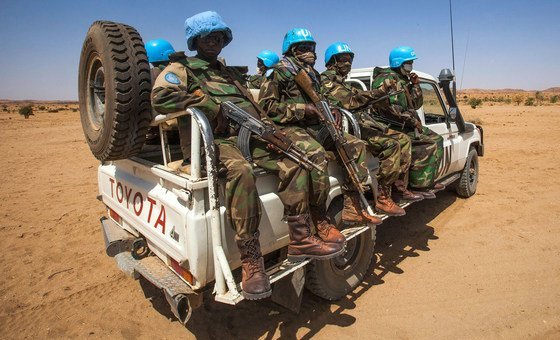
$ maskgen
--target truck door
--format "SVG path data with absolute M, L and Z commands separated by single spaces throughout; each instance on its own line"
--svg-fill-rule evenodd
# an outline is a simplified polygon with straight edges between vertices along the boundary
M 453 172 L 458 171 L 457 165 L 459 142 L 459 137 L 457 125 L 451 121 L 437 84 L 435 82 L 421 81 L 420 86 L 423 93 L 423 106 L 418 110 L 421 118 L 423 117 L 425 126 L 443 137 L 443 153 L 442 160 L 438 169 L 437 179 L 441 178 Z

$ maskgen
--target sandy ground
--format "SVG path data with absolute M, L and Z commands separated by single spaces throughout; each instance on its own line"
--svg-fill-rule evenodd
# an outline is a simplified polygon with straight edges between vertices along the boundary
M 463 109 L 468 118 L 481 120 L 485 129 L 486 156 L 481 159 L 481 175 L 477 194 L 469 199 L 458 199 L 452 191 L 439 193 L 436 200 L 421 202 L 410 207 L 405 217 L 390 219 L 380 226 L 375 251 L 376 261 L 362 285 L 344 299 L 331 304 L 306 292 L 301 313 L 296 315 L 268 301 L 260 303 L 244 302 L 236 308 L 208 300 L 194 314 L 187 329 L 174 319 L 160 293 L 144 282 L 134 281 L 120 272 L 113 260 L 105 255 L 99 221 L 105 209 L 97 199 L 96 162 L 83 138 L 78 113 L 67 110 L 56 113 L 38 112 L 27 121 L 15 113 L 0 112 L 0 147 L 2 169 L 0 211 L 0 333 L 2 338 L 67 338 L 100 337 L 123 338 L 312 338 L 560 338 L 560 163 L 560 106 L 527 107 L 511 105 Z

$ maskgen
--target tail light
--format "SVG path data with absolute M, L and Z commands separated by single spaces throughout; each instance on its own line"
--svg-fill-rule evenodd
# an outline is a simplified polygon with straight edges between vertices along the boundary
M 194 284 L 194 279 L 192 274 L 187 270 L 181 266 L 178 262 L 171 258 L 169 258 L 171 267 L 175 272 L 189 283 L 192 285 Z
M 119 224 L 122 224 L 122 219 L 120 215 L 112 209 L 108 207 L 109 215 L 113 220 Z

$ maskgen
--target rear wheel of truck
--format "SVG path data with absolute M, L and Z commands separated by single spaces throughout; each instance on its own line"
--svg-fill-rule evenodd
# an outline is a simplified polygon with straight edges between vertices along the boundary
M 318 296 L 328 300 L 337 300 L 343 298 L 361 283 L 372 261 L 376 232 L 375 227 L 373 227 L 347 242 L 345 252 L 341 255 L 333 259 L 322 261 L 318 260 L 310 262 L 307 266 L 306 287 L 313 293 Z M 340 229 L 342 221 L 343 196 L 338 196 L 331 204 L 328 210 L 328 214 Z
M 457 183 L 456 187 L 456 191 L 459 196 L 464 198 L 468 198 L 475 194 L 477 187 L 479 172 L 478 155 L 475 149 L 471 148 L 467 157 L 466 163 L 460 178 Z
M 124 24 L 105 21 L 95 21 L 89 29 L 81 51 L 79 70 L 79 100 L 81 121 L 86 139 L 93 155 L 101 161 L 107 161 L 127 158 L 139 152 L 145 140 L 151 117 L 151 107 L 150 98 L 151 86 L 150 69 L 141 35 L 132 27 Z

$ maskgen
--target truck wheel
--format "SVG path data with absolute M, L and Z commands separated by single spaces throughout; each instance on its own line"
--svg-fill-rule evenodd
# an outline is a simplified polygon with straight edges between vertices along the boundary
M 337 300 L 343 298 L 361 283 L 370 265 L 373 255 L 375 240 L 375 227 L 373 227 L 347 242 L 346 249 L 343 254 L 333 259 L 322 261 L 312 261 L 307 266 L 306 287 L 314 294 L 328 300 Z M 327 213 L 336 222 L 337 228 L 343 224 L 341 219 L 343 204 L 342 194 L 332 202 Z
M 101 161 L 107 161 L 127 158 L 139 152 L 144 142 L 151 118 L 151 106 L 150 99 L 151 85 L 150 70 L 143 42 L 138 32 L 132 26 L 106 21 L 96 21 L 90 27 L 81 51 L 79 70 L 79 101 L 81 121 L 86 139 L 93 155 Z
M 461 197 L 468 198 L 475 194 L 477 186 L 478 180 L 479 170 L 478 159 L 478 155 L 475 149 L 471 148 L 467 157 L 466 163 L 459 180 L 456 186 L 456 190 L 457 194 Z

